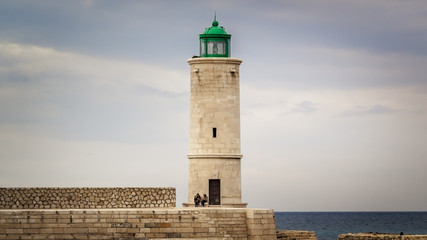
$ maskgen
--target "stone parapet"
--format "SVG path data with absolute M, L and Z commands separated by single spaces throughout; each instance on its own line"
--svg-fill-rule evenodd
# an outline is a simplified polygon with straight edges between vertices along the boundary
M 247 235 L 248 235 L 247 239 L 277 239 L 276 232 L 276 225 L 274 215 L 274 211 L 265 209 L 246 209 L 247 215 Z
M 0 209 L 80 209 L 131 208 L 176 207 L 176 192 L 175 188 L 0 188 Z
M 276 228 L 273 210 L 259 209 L 206 208 L 174 208 L 164 209 L 135 209 L 63 210 L 0 210 L 0 239 L 157 239 L 168 238 L 191 239 L 276 239 Z
M 318 240 L 314 231 L 308 231 L 290 230 L 281 230 L 277 231 L 277 239 L 290 240 Z
M 402 234 L 397 234 L 377 233 L 350 233 L 346 234 L 341 234 L 338 236 L 338 240 L 427 240 L 427 235 L 422 235 Z

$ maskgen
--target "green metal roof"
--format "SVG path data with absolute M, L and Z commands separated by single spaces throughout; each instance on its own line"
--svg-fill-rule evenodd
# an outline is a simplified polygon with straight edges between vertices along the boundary
M 216 15 L 213 22 L 212 21 L 212 26 L 208 28 L 207 27 L 203 34 L 199 34 L 200 38 L 212 38 L 210 37 L 219 38 L 231 38 L 231 35 L 226 32 L 224 28 L 225 27 L 219 26 L 218 21 L 216 21 Z

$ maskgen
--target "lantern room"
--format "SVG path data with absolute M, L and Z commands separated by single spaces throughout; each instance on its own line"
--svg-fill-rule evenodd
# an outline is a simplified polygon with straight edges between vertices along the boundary
M 200 57 L 230 57 L 230 43 L 231 35 L 225 31 L 224 27 L 220 26 L 216 20 L 216 15 L 211 27 L 207 28 L 203 33 L 199 35 L 200 39 Z

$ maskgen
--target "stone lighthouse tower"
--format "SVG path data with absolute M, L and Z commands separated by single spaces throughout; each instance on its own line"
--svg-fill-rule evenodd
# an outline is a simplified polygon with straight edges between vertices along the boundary
M 230 43 L 231 35 L 227 33 L 223 27 L 218 25 L 215 17 L 212 26 L 208 28 L 200 35 L 200 57 L 194 57 L 188 60 L 190 67 L 191 82 L 190 115 L 190 147 L 188 156 L 189 160 L 189 184 L 188 203 L 184 203 L 184 206 L 194 206 L 194 196 L 197 192 L 202 196 L 206 193 L 209 197 L 209 206 L 234 207 L 246 207 L 247 203 L 242 203 L 241 186 L 241 171 L 240 128 L 239 67 L 243 60 L 236 58 L 230 58 L 231 47 Z

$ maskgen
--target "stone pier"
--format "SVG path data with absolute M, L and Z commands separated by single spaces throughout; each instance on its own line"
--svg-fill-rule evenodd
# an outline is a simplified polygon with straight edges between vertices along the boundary
M 0 239 L 160 239 L 164 238 L 211 239 L 276 239 L 276 228 L 273 210 L 259 209 L 213 208 L 160 208 L 158 209 L 73 209 L 30 210 L 24 209 L 18 210 L 0 210 Z

